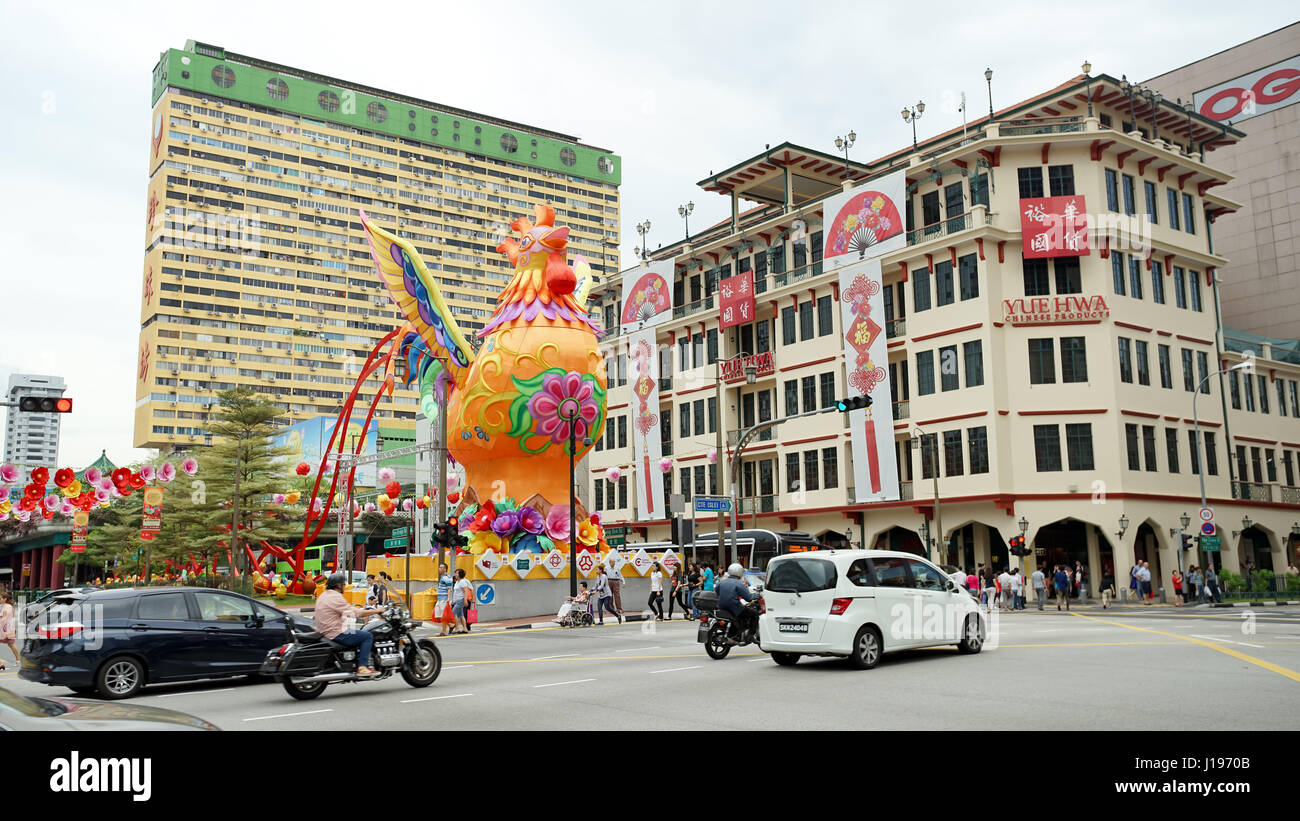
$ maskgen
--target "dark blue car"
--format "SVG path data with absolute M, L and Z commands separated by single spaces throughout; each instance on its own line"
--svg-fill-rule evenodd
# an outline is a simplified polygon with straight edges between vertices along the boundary
M 37 620 L 28 625 L 22 655 L 21 678 L 86 693 L 96 692 L 109 699 L 127 698 L 138 693 L 145 685 L 256 674 L 267 653 L 291 640 L 291 626 L 310 631 L 311 623 L 239 594 L 218 590 L 185 588 L 103 590 L 62 596 Z

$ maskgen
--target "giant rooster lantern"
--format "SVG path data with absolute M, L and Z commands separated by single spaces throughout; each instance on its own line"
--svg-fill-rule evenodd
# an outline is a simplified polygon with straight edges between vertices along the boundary
M 403 342 L 409 378 L 419 378 L 423 412 L 433 420 L 441 391 L 448 390 L 448 451 L 466 469 L 457 513 L 474 508 L 469 527 L 504 538 L 538 529 L 531 523 L 558 520 L 551 508 L 569 505 L 569 447 L 573 441 L 578 459 L 591 447 L 582 442 L 601 436 L 605 421 L 606 378 L 604 360 L 597 347 L 598 329 L 584 307 L 591 282 L 590 267 L 579 257 L 575 269 L 566 262 L 568 227 L 555 227 L 553 207 L 536 206 L 536 222 L 522 217 L 511 224 L 520 237 L 507 239 L 496 248 L 514 264 L 514 276 L 498 298 L 493 316 L 477 334 L 482 344 L 473 350 L 440 295 L 438 285 L 410 244 L 362 217 L 374 258 L 384 282 L 412 329 Z M 568 542 L 567 522 L 549 534 L 557 542 Z M 586 511 L 576 512 L 579 523 L 587 523 Z
M 377 378 L 381 381 L 364 422 L 369 426 L 381 395 L 392 392 L 400 361 L 405 365 L 405 383 L 419 385 L 421 412 L 435 422 L 442 402 L 447 401 L 448 451 L 465 470 L 464 488 L 447 496 L 470 539 L 471 552 L 518 550 L 545 552 L 553 547 L 566 552 L 575 540 L 581 549 L 601 545 L 599 521 L 579 506 L 574 513 L 576 533 L 569 533 L 569 449 L 572 441 L 578 460 L 603 433 L 606 415 L 606 378 L 604 360 L 597 347 L 598 328 L 584 307 L 592 282 L 590 266 L 579 256 L 571 268 L 566 259 L 568 227 L 555 227 L 553 207 L 536 206 L 536 221 L 520 217 L 511 226 L 519 235 L 496 246 L 514 265 L 514 275 L 499 296 L 491 318 L 477 334 L 481 344 L 472 347 L 442 296 L 436 279 L 410 243 L 377 225 L 362 211 L 361 218 L 380 277 L 407 323 L 386 335 L 367 358 L 339 415 L 339 422 L 326 451 L 343 452 L 345 430 L 364 381 Z M 329 512 L 311 505 L 302 541 L 294 551 L 281 551 L 301 577 L 303 551 L 323 530 Z M 333 473 L 327 492 L 321 486 L 328 464 L 322 460 L 311 495 L 332 498 L 339 483 L 350 481 L 342 471 Z

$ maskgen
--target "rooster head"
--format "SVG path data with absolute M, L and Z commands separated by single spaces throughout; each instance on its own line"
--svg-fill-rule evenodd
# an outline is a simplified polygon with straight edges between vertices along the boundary
M 548 205 L 535 205 L 536 223 L 524 216 L 511 222 L 511 227 L 522 235 L 519 241 L 509 237 L 496 247 L 498 251 L 506 254 L 519 273 L 542 269 L 545 284 L 552 294 L 563 295 L 572 293 L 576 286 L 576 275 L 565 260 L 569 227 L 554 227 L 555 209 Z

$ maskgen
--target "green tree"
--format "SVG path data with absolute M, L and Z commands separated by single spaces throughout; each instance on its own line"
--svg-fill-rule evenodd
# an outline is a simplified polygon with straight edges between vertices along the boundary
M 229 548 L 238 567 L 245 572 L 249 569 L 241 545 L 248 544 L 256 553 L 262 540 L 285 547 L 295 545 L 302 533 L 301 517 L 273 504 L 272 495 L 289 487 L 288 449 L 276 446 L 271 438 L 278 430 L 270 423 L 282 413 L 281 408 L 244 386 L 218 393 L 220 404 L 209 427 L 215 443 L 199 456 L 200 472 L 198 476 L 202 481 L 205 510 L 186 532 L 194 550 L 221 555 Z M 230 526 L 238 520 L 238 540 L 230 542 Z M 305 511 L 305 504 L 297 507 Z

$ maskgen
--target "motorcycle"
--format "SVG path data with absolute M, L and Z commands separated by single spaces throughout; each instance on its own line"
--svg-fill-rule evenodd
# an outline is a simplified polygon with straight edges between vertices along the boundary
M 696 602 L 702 614 L 701 622 L 697 630 L 697 642 L 704 644 L 706 651 L 711 658 L 717 660 L 724 659 L 733 647 L 758 642 L 758 617 L 762 610 L 762 601 L 761 597 L 749 602 L 743 606 L 750 615 L 748 622 L 753 626 L 742 629 L 731 615 L 718 609 L 716 592 L 707 591 L 696 594 Z
M 318 632 L 294 633 L 294 641 L 269 652 L 259 671 L 282 684 L 286 692 L 295 699 L 308 700 L 316 698 L 332 683 L 384 680 L 398 671 L 409 686 L 421 688 L 432 684 L 441 672 L 442 662 L 440 653 L 431 637 L 416 639 L 411 633 L 422 623 L 411 619 L 408 611 L 393 597 L 382 612 L 373 616 L 360 628 L 375 636 L 370 659 L 378 675 L 362 677 L 357 674 L 359 648 L 341 645 L 323 637 Z

